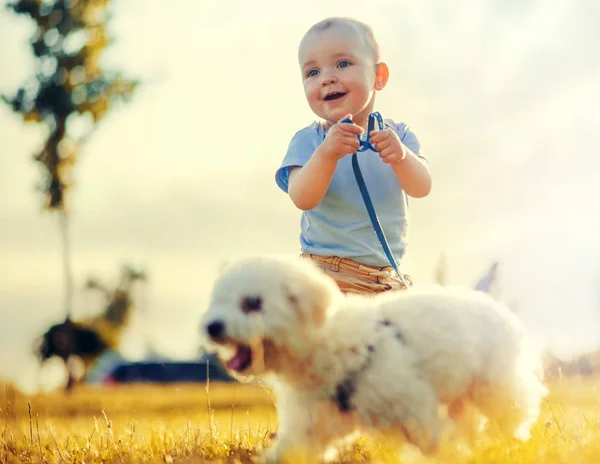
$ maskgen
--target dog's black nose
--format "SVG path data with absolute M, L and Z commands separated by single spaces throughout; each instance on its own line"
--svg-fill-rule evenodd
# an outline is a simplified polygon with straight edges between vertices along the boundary
M 224 323 L 221 321 L 212 321 L 206 328 L 206 329 L 210 337 L 215 340 L 219 340 L 223 338 L 224 337 L 225 327 Z

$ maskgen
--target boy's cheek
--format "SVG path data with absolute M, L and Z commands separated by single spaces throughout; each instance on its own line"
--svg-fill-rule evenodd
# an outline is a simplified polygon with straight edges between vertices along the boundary
M 305 83 L 304 88 L 304 90 L 306 98 L 310 100 L 315 98 L 315 89 L 309 83 Z

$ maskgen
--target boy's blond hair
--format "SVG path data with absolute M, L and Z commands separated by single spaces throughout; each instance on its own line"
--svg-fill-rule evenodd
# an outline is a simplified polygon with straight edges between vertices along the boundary
M 301 43 L 313 32 L 318 32 L 326 30 L 335 25 L 348 25 L 357 29 L 362 36 L 368 48 L 372 53 L 376 63 L 378 63 L 380 59 L 380 49 L 372 28 L 367 24 L 353 18 L 341 17 L 331 17 L 320 21 L 312 26 L 304 35 Z

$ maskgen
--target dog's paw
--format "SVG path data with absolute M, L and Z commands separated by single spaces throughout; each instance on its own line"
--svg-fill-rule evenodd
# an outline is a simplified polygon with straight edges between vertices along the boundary
M 297 459 L 293 459 L 290 455 L 292 453 L 283 453 L 275 448 L 269 448 L 262 453 L 258 458 L 257 463 L 260 464 L 277 464 L 275 463 L 288 464 L 296 463 L 299 461 Z
M 432 456 L 438 453 L 442 429 L 440 426 L 427 430 L 425 430 L 417 426 L 413 423 L 407 423 L 404 427 L 404 434 L 408 442 L 418 448 L 423 455 Z M 441 425 L 442 421 L 438 424 Z
M 277 452 L 274 448 L 268 448 L 261 453 L 254 461 L 257 464 L 274 464 L 279 462 L 279 456 Z
M 266 449 L 258 456 L 257 463 L 260 464 L 272 464 L 276 463 L 287 464 L 312 464 L 318 459 L 318 453 L 314 450 L 303 447 L 292 447 L 284 449 L 276 446 L 276 447 Z

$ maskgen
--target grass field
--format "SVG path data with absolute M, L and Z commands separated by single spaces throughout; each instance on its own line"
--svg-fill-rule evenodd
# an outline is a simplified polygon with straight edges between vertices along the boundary
M 269 392 L 257 385 L 227 384 L 211 384 L 207 386 L 123 386 L 104 388 L 83 387 L 68 396 L 62 393 L 42 394 L 30 398 L 5 385 L 0 394 L 0 463 L 58 463 L 213 462 L 250 463 L 259 449 L 269 444 L 271 432 L 276 430 L 276 415 Z M 482 436 L 471 453 L 451 442 L 444 443 L 435 462 L 452 463 L 600 463 L 600 392 L 596 388 L 600 380 L 573 380 L 558 381 L 551 385 L 551 393 L 529 443 L 508 442 L 496 436 Z M 353 449 L 341 454 L 339 462 L 398 462 L 396 450 L 363 439 Z M 410 462 L 433 462 L 417 457 Z

